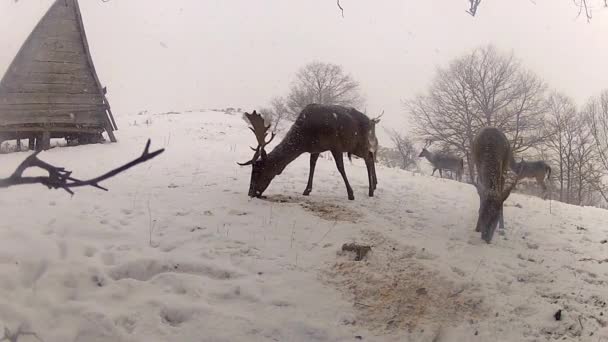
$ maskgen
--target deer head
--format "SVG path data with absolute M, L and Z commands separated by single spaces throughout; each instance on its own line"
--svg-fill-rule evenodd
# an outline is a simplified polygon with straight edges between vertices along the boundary
M 267 154 L 264 147 L 269 144 L 275 137 L 275 133 L 273 131 L 269 140 L 266 139 L 270 125 L 266 126 L 261 115 L 254 110 L 251 114 L 245 112 L 245 116 L 251 124 L 249 128 L 254 134 L 258 143 L 257 148 L 250 147 L 254 152 L 252 159 L 244 163 L 237 163 L 242 166 L 252 165 L 252 173 L 250 182 L 250 186 L 248 194 L 251 197 L 260 197 L 272 180 L 272 175 L 263 171 L 266 167 Z
M 432 143 L 432 141 L 428 139 L 427 139 L 423 148 L 421 152 L 418 157 L 424 157 L 429 153 L 427 149 Z

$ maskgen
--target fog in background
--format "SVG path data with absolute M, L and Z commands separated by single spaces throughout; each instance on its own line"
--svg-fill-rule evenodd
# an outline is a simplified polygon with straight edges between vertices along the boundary
M 122 114 L 147 109 L 151 111 L 235 107 L 251 110 L 264 105 L 274 96 L 285 95 L 297 69 L 312 60 L 341 64 L 360 84 L 367 101 L 364 110 L 373 115 L 386 111 L 383 124 L 405 129 L 408 125 L 401 101 L 425 90 L 434 75 L 435 69 L 476 47 L 490 43 L 502 50 L 513 53 L 554 88 L 573 96 L 579 104 L 608 86 L 608 10 L 597 8 L 589 25 L 583 17 L 576 18 L 578 10 L 570 0 L 541 0 L 483 1 L 475 18 L 465 13 L 469 2 L 464 0 L 390 1 L 342 0 L 345 14 L 342 18 L 334 0 L 283 1 L 212 0 L 112 0 L 106 4 L 98 0 L 80 0 L 94 62 L 102 83 L 108 87 L 108 96 L 119 123 Z M 51 4 L 52 0 L 0 0 L 0 73 L 3 74 L 29 33 Z

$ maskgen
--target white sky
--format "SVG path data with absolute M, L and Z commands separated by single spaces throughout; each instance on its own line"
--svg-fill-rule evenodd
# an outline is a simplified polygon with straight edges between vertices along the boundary
M 124 113 L 142 110 L 179 110 L 195 108 L 240 107 L 250 110 L 265 104 L 274 96 L 285 94 L 295 72 L 303 64 L 316 60 L 340 64 L 360 82 L 367 101 L 367 112 L 374 115 L 386 110 L 384 125 L 408 128 L 400 101 L 425 90 L 434 75 L 434 70 L 473 48 L 490 43 L 507 52 L 512 51 L 552 87 L 565 92 L 581 103 L 608 86 L 608 10 L 597 9 L 590 25 L 582 17 L 576 19 L 577 10 L 571 0 L 483 0 L 476 19 L 465 13 L 467 0 L 342 0 L 345 18 L 341 17 L 334 0 L 115 0 L 103 4 L 100 0 L 80 0 L 95 65 L 102 83 L 108 86 L 109 98 L 118 119 Z M 0 0 L 0 75 L 4 72 L 26 37 L 52 2 L 48 0 Z

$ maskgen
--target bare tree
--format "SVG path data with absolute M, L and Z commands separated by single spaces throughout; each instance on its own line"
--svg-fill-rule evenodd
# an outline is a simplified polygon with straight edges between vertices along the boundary
M 602 175 L 608 175 L 608 89 L 602 92 L 598 97 L 591 98 L 586 105 L 584 111 L 588 121 L 597 153 L 597 163 Z M 599 181 L 596 183 L 598 192 L 599 191 L 606 202 L 608 202 L 608 193 L 604 182 Z
M 351 75 L 345 73 L 341 66 L 335 64 L 319 62 L 313 62 L 304 66 L 297 72 L 296 77 L 286 98 L 286 105 L 289 110 L 291 118 L 294 119 L 308 104 L 315 103 L 325 105 L 338 105 L 345 106 L 360 107 L 364 101 L 359 91 L 359 83 L 355 81 Z
M 507 135 L 514 153 L 521 152 L 539 144 L 544 138 L 542 117 L 545 110 L 544 97 L 546 86 L 535 74 L 524 69 L 514 56 L 501 53 L 492 46 L 487 46 L 476 50 L 455 60 L 446 68 L 439 68 L 435 77 L 427 93 L 406 101 L 405 106 L 410 113 L 415 123 L 415 131 L 419 137 L 430 140 L 456 151 L 465 157 L 471 179 L 475 173 L 470 152 L 474 136 L 482 127 L 489 126 L 497 127 Z
M 575 131 L 580 122 L 577 117 L 576 107 L 572 99 L 560 93 L 554 92 L 547 98 L 548 112 L 545 129 L 548 133 L 547 145 L 553 158 L 553 162 L 557 167 L 557 178 L 559 185 L 559 201 L 570 202 L 570 198 L 572 182 L 573 177 L 572 172 L 574 165 Z
M 590 22 L 593 16 L 593 11 L 594 5 L 591 5 L 589 0 L 573 0 L 574 4 L 578 7 L 579 11 L 577 17 L 580 17 L 583 13 L 588 23 Z M 473 18 L 476 14 L 479 6 L 482 0 L 468 0 L 469 4 L 469 9 L 465 11 L 470 14 Z M 608 0 L 597 0 L 595 3 L 605 8 L 608 8 Z
M 416 167 L 416 152 L 413 144 L 411 140 L 405 135 L 393 129 L 386 129 L 387 132 L 391 140 L 395 147 L 395 149 L 398 153 L 400 158 L 400 168 L 405 170 L 409 170 Z

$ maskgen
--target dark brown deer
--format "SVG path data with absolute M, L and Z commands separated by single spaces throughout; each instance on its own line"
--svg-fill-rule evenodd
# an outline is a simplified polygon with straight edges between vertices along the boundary
M 281 174 L 285 167 L 303 153 L 310 152 L 310 168 L 308 182 L 303 194 L 307 196 L 312 190 L 314 171 L 318 157 L 323 151 L 331 151 L 337 167 L 345 183 L 349 200 L 354 200 L 353 191 L 349 183 L 344 169 L 343 154 L 348 153 L 362 158 L 365 162 L 367 168 L 369 184 L 369 196 L 373 197 L 377 182 L 374 160 L 378 143 L 375 134 L 375 126 L 380 119 L 370 119 L 365 115 L 353 108 L 334 105 L 326 105 L 310 104 L 304 108 L 281 142 L 270 152 L 266 154 L 265 147 L 274 137 L 274 132 L 266 142 L 267 133 L 270 126 L 266 126 L 262 117 L 254 111 L 252 114 L 244 113 L 253 127 L 249 127 L 254 133 L 258 142 L 258 147 L 254 149 L 255 153 L 251 160 L 238 165 L 252 165 L 252 171 L 248 196 L 260 198 L 275 176 Z
M 432 176 L 433 176 L 436 170 L 439 170 L 440 177 L 442 178 L 442 170 L 449 170 L 456 173 L 456 180 L 461 181 L 464 170 L 464 166 L 463 159 L 452 155 L 447 154 L 437 153 L 430 152 L 427 148 L 431 145 L 431 141 L 427 141 L 426 144 L 419 155 L 419 157 L 424 157 L 433 165 L 433 169 Z
M 544 180 L 549 180 L 551 175 L 551 168 L 546 162 L 541 160 L 537 161 L 524 161 L 523 158 L 520 162 L 516 162 L 514 158 L 511 159 L 510 166 L 511 170 L 515 172 L 519 172 L 519 179 L 529 178 L 536 179 L 537 184 L 539 184 L 544 193 L 548 190 Z
M 510 194 L 519 179 L 519 175 L 510 186 L 505 187 L 505 180 L 512 156 L 510 144 L 507 138 L 499 129 L 492 127 L 486 127 L 481 130 L 474 139 L 472 147 L 472 156 L 475 164 L 478 177 L 478 181 L 475 185 L 477 189 L 480 199 L 479 215 L 476 227 L 476 231 L 482 233 L 482 239 L 489 243 L 492 239 L 496 227 L 500 220 L 500 228 L 504 229 L 503 204 Z

